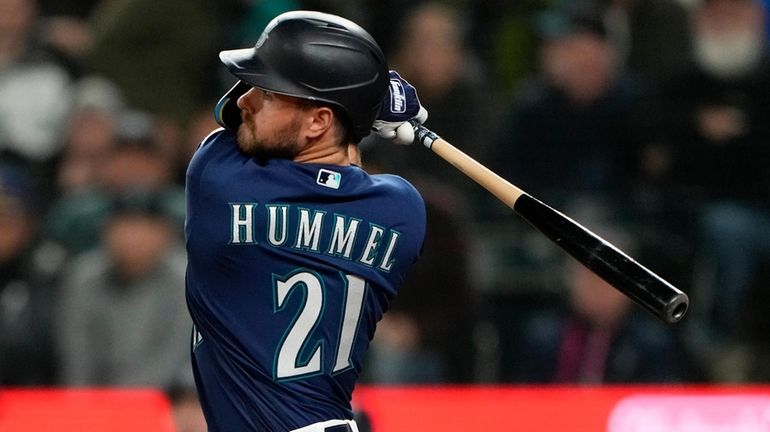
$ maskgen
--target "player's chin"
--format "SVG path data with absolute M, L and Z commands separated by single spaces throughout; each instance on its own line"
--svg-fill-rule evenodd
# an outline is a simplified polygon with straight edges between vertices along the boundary
M 239 140 L 238 141 L 240 151 L 244 154 L 259 160 L 276 159 L 284 159 L 293 160 L 297 153 L 296 148 L 292 146 L 270 145 L 258 140 Z
M 246 123 L 242 123 L 239 127 L 237 131 L 237 141 L 239 149 L 246 155 L 254 156 L 261 146 L 263 147 L 257 140 L 253 131 L 250 129 Z
M 237 141 L 239 145 L 243 145 L 243 143 L 253 140 L 254 134 L 247 122 L 242 122 L 238 127 L 236 131 Z

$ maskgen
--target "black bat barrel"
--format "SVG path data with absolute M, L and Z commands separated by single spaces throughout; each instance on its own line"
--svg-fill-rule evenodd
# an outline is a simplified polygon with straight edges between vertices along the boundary
M 525 193 L 517 199 L 513 208 L 519 215 L 593 272 L 617 289 L 629 297 L 637 304 L 653 315 L 667 323 L 675 323 L 683 318 L 688 308 L 689 302 L 687 295 L 648 269 L 638 263 L 608 242 L 563 214 Z

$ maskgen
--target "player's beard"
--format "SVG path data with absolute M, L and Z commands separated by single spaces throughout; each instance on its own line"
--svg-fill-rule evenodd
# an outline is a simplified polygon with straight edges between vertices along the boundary
M 295 116 L 291 121 L 287 123 L 281 128 L 274 131 L 271 137 L 267 138 L 258 138 L 258 128 L 255 122 L 248 120 L 244 120 L 237 130 L 237 140 L 239 148 L 244 154 L 263 160 L 274 158 L 287 159 L 292 160 L 303 149 L 297 138 L 297 132 L 300 126 L 300 120 L 299 116 Z

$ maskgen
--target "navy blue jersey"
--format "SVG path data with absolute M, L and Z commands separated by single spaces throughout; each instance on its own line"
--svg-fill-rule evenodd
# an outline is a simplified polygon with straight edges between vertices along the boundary
M 185 230 L 188 254 L 187 299 L 195 327 L 193 342 L 193 366 L 199 393 L 210 431 L 286 431 L 324 420 L 352 418 L 350 399 L 366 351 L 377 324 L 402 281 L 405 273 L 420 253 L 425 233 L 425 206 L 418 192 L 404 179 L 391 175 L 370 175 L 358 167 L 296 163 L 278 158 L 261 163 L 239 152 L 234 133 L 220 129 L 208 137 L 194 155 L 187 172 L 187 216 Z

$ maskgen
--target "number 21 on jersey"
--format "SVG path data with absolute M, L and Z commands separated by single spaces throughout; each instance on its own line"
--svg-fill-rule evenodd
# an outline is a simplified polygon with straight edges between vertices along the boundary
M 279 312 L 286 306 L 286 302 L 292 292 L 300 290 L 303 296 L 303 302 L 277 348 L 274 366 L 274 377 L 278 380 L 297 378 L 322 373 L 322 340 L 310 340 L 311 333 L 323 321 L 326 325 L 339 318 L 337 324 L 339 328 L 335 359 L 331 373 L 336 373 L 351 367 L 350 356 L 364 302 L 366 283 L 364 279 L 353 275 L 340 273 L 344 287 L 344 303 L 341 317 L 326 316 L 334 313 L 325 310 L 327 292 L 322 277 L 317 273 L 307 269 L 300 269 L 284 277 L 274 276 L 275 311 Z M 300 360 L 300 355 L 309 346 L 314 346 L 308 360 Z

